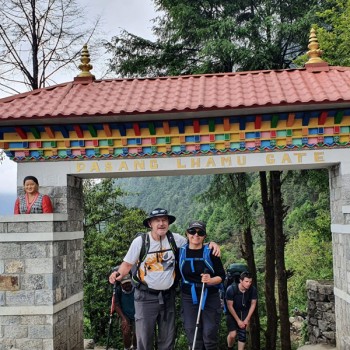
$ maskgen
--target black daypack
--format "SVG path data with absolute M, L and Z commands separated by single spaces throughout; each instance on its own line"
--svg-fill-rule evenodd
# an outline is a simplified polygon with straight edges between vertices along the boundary
M 144 232 L 137 233 L 135 238 L 141 235 L 142 241 L 142 246 L 140 252 L 139 258 L 137 264 L 133 267 L 132 272 L 132 282 L 135 287 L 139 287 L 142 283 L 138 276 L 138 271 L 141 264 L 145 259 L 149 251 L 150 243 L 149 234 Z M 166 235 L 169 242 L 170 247 L 174 254 L 175 258 L 175 281 L 174 286 L 176 286 L 181 276 L 179 271 L 178 264 L 178 248 L 175 241 L 172 231 L 167 231 Z
M 233 283 L 239 284 L 240 280 L 240 276 L 243 272 L 248 271 L 248 269 L 247 265 L 238 263 L 232 263 L 234 264 L 230 264 L 228 268 L 227 267 L 226 275 L 224 283 L 225 290 Z

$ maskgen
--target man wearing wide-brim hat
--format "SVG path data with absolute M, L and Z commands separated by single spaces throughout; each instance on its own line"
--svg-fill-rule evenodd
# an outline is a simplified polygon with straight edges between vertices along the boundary
M 176 220 L 175 216 L 169 214 L 167 210 L 160 208 L 155 208 L 143 222 L 144 226 L 151 230 L 143 237 L 140 235 L 135 238 L 131 244 L 122 264 L 117 272 L 113 272 L 110 276 L 109 280 L 112 284 L 120 280 L 127 275 L 133 266 L 138 266 L 135 274 L 132 279 L 138 281 L 135 291 L 135 317 L 137 342 L 138 350 L 148 350 L 153 348 L 153 342 L 155 326 L 158 324 L 158 350 L 172 350 L 175 342 L 175 290 L 174 286 L 175 276 L 175 261 L 176 257 L 172 247 L 173 243 L 178 248 L 187 244 L 187 239 L 179 234 L 169 232 L 169 225 Z M 140 258 L 140 254 L 145 240 L 147 241 L 148 249 L 144 256 Z M 211 243 L 214 253 L 219 255 L 220 251 L 218 247 L 215 243 Z

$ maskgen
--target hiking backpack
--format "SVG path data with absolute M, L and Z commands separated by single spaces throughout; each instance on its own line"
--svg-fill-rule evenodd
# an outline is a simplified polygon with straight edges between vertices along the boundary
M 225 290 L 233 283 L 239 284 L 240 280 L 240 276 L 243 272 L 248 271 L 248 267 L 244 264 L 238 263 L 231 263 L 227 269 L 226 273 L 226 277 L 224 283 Z
M 226 300 L 226 291 L 228 287 L 232 285 L 233 287 L 234 295 L 237 291 L 238 285 L 240 282 L 240 276 L 243 272 L 248 271 L 248 267 L 244 264 L 238 263 L 234 263 L 230 264 L 226 271 L 226 276 L 225 278 L 223 291 L 221 297 L 223 304 L 224 313 L 227 314 L 228 312 Z
M 138 276 L 138 271 L 141 264 L 145 259 L 149 251 L 150 245 L 150 240 L 149 233 L 143 232 L 138 232 L 135 237 L 141 236 L 142 240 L 142 244 L 138 261 L 132 269 L 132 281 L 134 286 L 137 287 L 142 283 Z M 178 248 L 176 244 L 175 239 L 171 231 L 167 231 L 166 236 L 168 240 L 170 247 L 174 254 L 175 258 L 175 279 L 174 286 L 176 286 L 179 280 L 180 276 L 178 269 Z
M 210 273 L 214 273 L 214 269 L 212 261 L 210 256 L 211 250 L 208 244 L 203 245 L 203 256 L 200 258 L 188 258 L 186 255 L 188 244 L 187 244 L 179 249 L 179 271 L 182 277 L 181 283 L 187 284 L 191 285 L 191 293 L 193 304 L 198 304 L 198 300 L 196 292 L 196 284 L 188 281 L 184 277 L 182 272 L 182 268 L 185 262 L 189 261 L 191 265 L 192 271 L 194 271 L 194 261 L 203 261 L 206 267 Z M 204 309 L 207 292 L 205 288 L 203 298 L 202 310 Z M 221 290 L 223 289 L 223 283 L 213 286 Z

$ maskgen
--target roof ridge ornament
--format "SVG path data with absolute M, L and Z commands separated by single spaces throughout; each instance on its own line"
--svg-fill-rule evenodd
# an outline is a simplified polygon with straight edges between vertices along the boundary
M 316 34 L 316 30 L 312 27 L 310 31 L 308 49 L 309 47 L 309 51 L 307 51 L 307 56 L 308 54 L 309 59 L 305 64 L 306 68 L 313 71 L 328 70 L 329 68 L 328 62 L 324 61 L 321 57 L 324 51 L 319 48 L 320 47 Z
M 80 57 L 81 64 L 77 67 L 82 71 L 76 78 L 75 76 L 74 81 L 91 81 L 95 79 L 94 75 L 90 73 L 90 71 L 93 67 L 90 63 L 90 55 L 88 49 L 87 44 L 84 44 L 81 53 L 81 59 Z

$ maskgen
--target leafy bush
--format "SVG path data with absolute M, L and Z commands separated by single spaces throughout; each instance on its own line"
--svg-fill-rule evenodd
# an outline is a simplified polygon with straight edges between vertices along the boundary
M 290 240 L 286 247 L 286 269 L 293 271 L 293 275 L 288 281 L 288 286 L 291 309 L 296 307 L 301 310 L 305 310 L 307 301 L 306 284 L 306 280 L 326 280 L 333 279 L 332 246 L 332 241 L 322 241 L 316 231 L 300 231 L 298 235 Z

